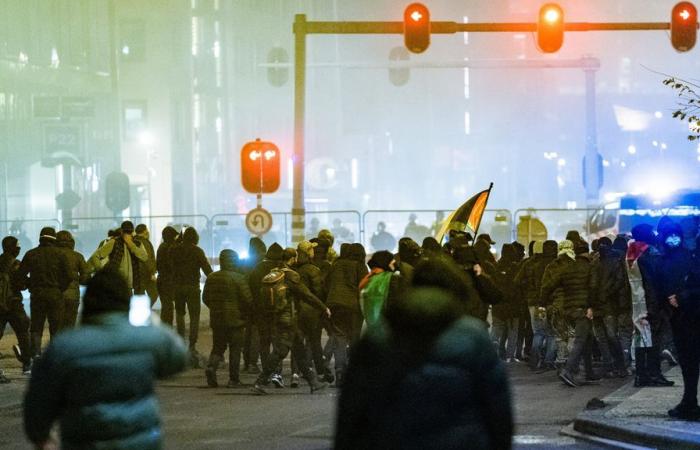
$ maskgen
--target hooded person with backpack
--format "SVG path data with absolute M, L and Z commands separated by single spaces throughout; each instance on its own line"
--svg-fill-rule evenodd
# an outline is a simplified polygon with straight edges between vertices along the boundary
M 300 302 L 304 302 L 325 313 L 327 317 L 331 317 L 331 312 L 320 299 L 313 294 L 302 282 L 299 274 L 290 268 L 296 263 L 297 251 L 291 247 L 283 251 L 282 258 L 282 266 L 278 269 L 274 269 L 263 278 L 260 294 L 261 305 L 268 313 L 272 321 L 271 325 L 273 346 L 273 351 L 265 362 L 263 370 L 257 379 L 253 388 L 253 392 L 259 394 L 266 394 L 264 386 L 268 384 L 272 376 L 280 376 L 274 373 L 291 350 L 304 379 L 309 383 L 311 393 L 324 389 L 327 385 L 318 381 L 316 373 L 310 366 L 302 340 L 296 338 L 298 332 L 298 307 Z

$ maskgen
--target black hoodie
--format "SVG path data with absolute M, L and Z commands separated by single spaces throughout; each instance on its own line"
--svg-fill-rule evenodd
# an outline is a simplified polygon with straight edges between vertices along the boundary
M 283 266 L 282 257 L 283 249 L 278 243 L 273 243 L 267 250 L 265 258 L 256 265 L 251 271 L 248 276 L 248 282 L 254 299 L 255 311 L 259 311 L 260 301 L 260 291 L 262 287 L 262 279 L 273 269 L 281 267 Z
M 175 283 L 179 285 L 185 285 L 190 286 L 194 285 L 198 286 L 200 282 L 200 269 L 207 277 L 212 271 L 211 266 L 203 250 L 197 246 L 199 237 L 195 229 L 190 227 L 185 230 L 183 234 L 183 241 L 180 245 L 173 248 L 172 253 Z

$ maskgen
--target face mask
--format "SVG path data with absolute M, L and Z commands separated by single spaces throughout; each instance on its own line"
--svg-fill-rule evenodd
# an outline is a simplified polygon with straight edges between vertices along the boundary
M 665 243 L 668 247 L 675 248 L 680 246 L 681 242 L 681 237 L 677 235 L 672 235 L 668 237 L 667 237 L 665 241 Z

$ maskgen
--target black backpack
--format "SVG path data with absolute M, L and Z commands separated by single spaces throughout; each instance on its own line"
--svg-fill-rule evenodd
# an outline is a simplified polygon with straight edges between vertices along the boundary
M 285 279 L 286 274 L 284 269 L 274 268 L 262 280 L 262 285 L 260 294 L 263 310 L 268 313 L 276 315 L 282 314 L 290 309 L 290 301 L 287 290 Z

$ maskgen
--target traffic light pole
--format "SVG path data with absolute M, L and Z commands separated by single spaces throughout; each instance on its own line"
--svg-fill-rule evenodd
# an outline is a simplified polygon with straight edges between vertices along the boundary
M 344 21 L 307 21 L 305 14 L 296 14 L 293 27 L 295 42 L 294 72 L 295 76 L 294 139 L 293 165 L 294 167 L 292 221 L 292 239 L 295 244 L 302 241 L 305 235 L 304 177 L 306 58 L 306 35 L 319 34 L 404 34 L 404 23 L 396 21 L 388 22 Z M 597 142 L 595 118 L 595 69 L 585 69 L 587 90 L 586 99 L 586 170 L 589 175 L 587 182 L 586 193 L 588 202 L 598 199 L 599 170 L 590 171 L 598 161 Z M 537 32 L 537 23 L 464 23 L 431 21 L 431 34 L 454 34 L 460 32 Z M 566 32 L 671 30 L 670 22 L 605 23 L 574 22 L 563 24 Z

